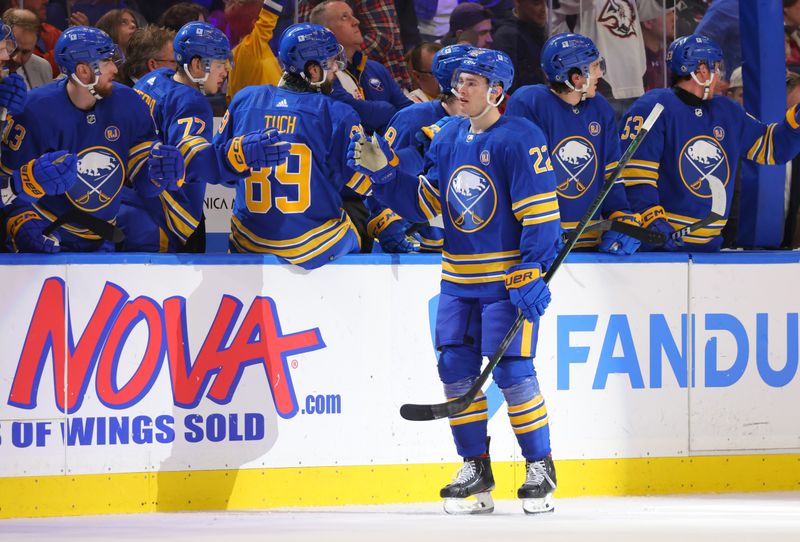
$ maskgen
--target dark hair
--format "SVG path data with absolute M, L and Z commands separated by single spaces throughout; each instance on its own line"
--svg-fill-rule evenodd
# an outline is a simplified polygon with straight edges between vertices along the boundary
M 796 4 L 798 0 L 783 0 L 783 8 L 785 9 L 789 7 L 791 7 Z
M 121 8 L 119 9 L 113 9 L 104 14 L 96 23 L 95 26 L 108 34 L 112 39 L 114 43 L 119 44 L 119 28 L 122 23 L 123 14 L 128 14 L 136 21 L 136 15 L 132 10 L 125 8 Z
M 565 83 L 555 82 L 548 81 L 548 84 L 551 89 L 558 94 L 567 94 L 573 90 Z M 568 80 L 571 85 L 571 80 L 573 75 L 582 75 L 582 71 L 577 68 L 571 68 L 568 72 Z
M 128 49 L 129 53 L 126 57 L 122 70 L 123 75 L 129 79 L 138 78 L 142 76 L 150 71 L 147 65 L 148 60 L 152 59 L 156 59 L 161 51 L 167 43 L 171 43 L 175 36 L 175 32 L 171 30 L 153 25 L 149 25 L 146 27 L 138 29 L 131 36 Z
M 199 20 L 199 18 L 202 14 L 204 20 L 208 19 L 208 10 L 202 6 L 188 2 L 182 2 L 172 6 L 165 11 L 159 19 L 158 24 L 160 26 L 177 32 L 181 27 L 190 22 Z

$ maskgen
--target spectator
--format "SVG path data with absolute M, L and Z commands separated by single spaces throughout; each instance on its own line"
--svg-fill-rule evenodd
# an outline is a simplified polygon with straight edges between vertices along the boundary
M 176 32 L 187 23 L 195 21 L 206 22 L 208 17 L 208 10 L 204 7 L 196 3 L 186 2 L 181 2 L 170 7 L 164 11 L 158 20 L 158 26 L 163 27 Z
M 47 60 L 51 67 L 52 77 L 56 77 L 61 73 L 55 61 L 54 54 L 54 47 L 56 42 L 61 35 L 61 31 L 53 25 L 47 23 L 47 9 L 49 0 L 11 0 L 6 4 L 11 8 L 23 8 L 31 11 L 37 15 L 41 23 L 41 27 L 34 51 L 34 54 Z
M 491 12 L 476 3 L 469 2 L 457 5 L 451 14 L 449 31 L 441 40 L 443 46 L 458 43 L 469 44 L 481 48 L 488 48 L 493 42 L 491 33 L 492 29 Z
M 176 69 L 177 65 L 174 58 L 173 43 L 175 32 L 169 29 L 153 25 L 149 25 L 136 30 L 129 40 L 129 54 L 126 58 L 120 73 L 119 81 L 129 86 L 133 86 L 142 76 L 158 68 L 165 68 Z
M 248 18 L 252 17 L 254 23 L 233 50 L 234 64 L 229 76 L 226 96 L 229 103 L 237 91 L 247 86 L 268 84 L 275 85 L 280 81 L 281 69 L 277 59 L 269 44 L 271 38 L 285 3 L 291 0 L 264 0 L 262 5 L 259 0 L 228 0 L 225 13 L 230 29 L 238 34 L 247 27 Z M 253 14 L 253 9 L 258 10 Z
M 359 27 L 359 22 L 354 16 L 351 7 L 342 0 L 326 0 L 313 9 L 310 15 L 310 22 L 324 26 L 331 30 L 339 43 L 343 48 L 347 63 L 346 69 L 337 72 L 331 96 L 335 99 L 345 102 L 356 110 L 366 131 L 382 133 L 396 111 L 411 104 L 392 77 L 387 68 L 376 61 L 368 58 L 366 51 L 361 49 L 364 40 Z
M 785 37 L 786 61 L 787 66 L 796 67 L 800 66 L 800 0 L 783 0 L 784 25 Z
M 3 22 L 11 27 L 16 41 L 16 48 L 6 63 L 6 67 L 11 72 L 16 72 L 24 78 L 28 90 L 44 85 L 52 81 L 52 71 L 48 61 L 33 54 L 38 38 L 41 21 L 35 13 L 26 9 L 9 9 L 3 13 Z
M 432 70 L 434 54 L 443 47 L 440 44 L 424 42 L 411 50 L 406 56 L 406 60 L 414 86 L 414 90 L 409 94 L 409 98 L 413 101 L 418 102 L 423 102 L 431 100 L 439 96 L 440 92 L 439 84 L 434 75 Z
M 448 33 L 450 16 L 455 8 L 458 4 L 458 0 L 415 0 L 414 2 L 418 20 L 418 24 L 421 40 L 432 42 L 439 41 Z
M 680 0 L 676 6 L 676 27 L 675 36 L 683 36 L 693 34 L 708 8 L 711 0 Z
M 397 15 L 401 41 L 404 51 L 408 52 L 418 45 L 422 42 L 418 26 L 418 21 L 413 0 L 394 0 L 395 7 Z
M 127 48 L 130 37 L 137 30 L 138 26 L 136 20 L 136 16 L 132 10 L 124 8 L 122 9 L 113 9 L 109 11 L 98 20 L 95 26 L 100 29 L 106 32 L 120 48 L 123 54 L 127 54 Z
M 522 86 L 532 85 L 546 82 L 540 66 L 540 55 L 542 47 L 547 38 L 547 5 L 546 0 L 515 0 L 515 6 L 512 12 L 514 18 L 502 20 L 493 37 L 494 41 L 494 49 L 505 52 L 511 59 L 514 66 L 516 76 L 513 84 L 508 91 L 512 92 Z
M 411 81 L 403 55 L 402 42 L 394 0 L 352 0 L 353 15 L 359 22 L 362 38 L 361 48 L 367 57 L 385 66 L 389 71 L 394 80 L 403 88 L 411 88 Z M 300 21 L 310 20 L 311 10 L 321 3 L 317 0 L 298 0 L 298 16 Z
M 729 82 L 729 86 L 727 90 L 727 96 L 729 97 L 744 107 L 743 98 L 743 88 L 742 67 L 738 66 L 732 73 Z
M 668 86 L 669 80 L 667 67 L 665 62 L 666 48 L 674 39 L 675 17 L 674 0 L 663 0 L 664 11 L 662 15 L 642 22 L 642 31 L 645 48 L 646 62 L 647 67 L 644 77 L 644 85 L 645 91 L 655 88 L 664 88 Z

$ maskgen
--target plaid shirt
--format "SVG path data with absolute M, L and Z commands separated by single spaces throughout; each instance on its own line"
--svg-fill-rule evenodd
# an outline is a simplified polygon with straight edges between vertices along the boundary
M 364 42 L 361 48 L 369 58 L 382 64 L 388 68 L 392 76 L 401 87 L 408 89 L 412 87 L 410 77 L 404 57 L 398 18 L 393 0 L 352 0 L 347 3 L 354 9 L 354 16 L 359 20 Z M 308 21 L 311 10 L 320 0 L 298 0 L 298 21 Z

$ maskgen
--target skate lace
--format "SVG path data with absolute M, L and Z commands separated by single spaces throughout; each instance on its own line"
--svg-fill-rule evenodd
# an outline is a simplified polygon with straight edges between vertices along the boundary
M 541 485 L 546 478 L 548 479 L 544 459 L 539 461 L 531 462 L 528 465 L 526 484 L 532 484 L 537 486 Z
M 454 484 L 464 483 L 469 481 L 475 476 L 476 470 L 475 465 L 473 461 L 466 461 L 456 474 L 456 475 L 453 481 Z

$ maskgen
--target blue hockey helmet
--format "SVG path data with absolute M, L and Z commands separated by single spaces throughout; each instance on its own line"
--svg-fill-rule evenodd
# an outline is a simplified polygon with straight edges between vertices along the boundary
M 473 45 L 465 44 L 453 44 L 444 47 L 435 53 L 432 63 L 432 71 L 439 84 L 442 93 L 449 94 L 451 90 L 451 84 L 454 72 L 468 52 L 474 49 Z
M 503 89 L 507 91 L 511 87 L 514 77 L 514 69 L 513 64 L 509 56 L 505 53 L 501 51 L 478 48 L 474 48 L 466 53 L 460 64 L 454 71 L 451 85 L 454 89 L 459 74 L 463 72 L 475 74 L 482 76 L 488 79 L 490 88 L 498 84 L 502 85 Z
M 173 43 L 174 54 L 176 62 L 180 65 L 189 64 L 193 58 L 198 57 L 204 60 L 215 60 L 232 61 L 232 54 L 229 40 L 223 32 L 209 23 L 197 21 L 192 21 L 181 27 L 176 34 Z
M 687 76 L 695 72 L 701 64 L 705 64 L 711 72 L 721 71 L 721 66 L 723 58 L 722 50 L 714 41 L 707 37 L 699 34 L 695 34 L 676 39 L 669 47 L 666 57 L 666 61 L 674 74 L 680 76 Z
M 601 59 L 599 51 L 591 39 L 583 35 L 572 33 L 562 33 L 553 36 L 546 41 L 542 49 L 540 60 L 541 66 L 549 81 L 553 83 L 569 83 L 569 72 L 574 69 L 579 70 L 584 77 L 588 77 L 590 65 L 597 60 Z
M 118 63 L 125 59 L 117 45 L 113 41 L 110 36 L 98 28 L 83 26 L 70 27 L 63 32 L 56 42 L 54 50 L 55 58 L 57 64 L 63 73 L 69 75 L 74 74 L 78 64 L 86 64 L 93 68 L 94 73 L 99 76 L 99 61 L 107 59 L 111 59 Z
M 291 26 L 285 30 L 280 39 L 278 57 L 285 71 L 305 77 L 304 69 L 309 62 L 317 62 L 325 72 L 330 67 L 328 63 L 332 58 L 340 62 L 343 61 L 343 49 L 339 44 L 331 31 L 322 26 L 309 23 L 300 23 Z

